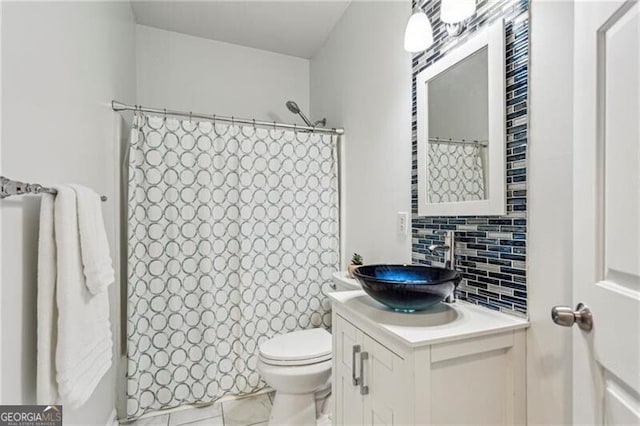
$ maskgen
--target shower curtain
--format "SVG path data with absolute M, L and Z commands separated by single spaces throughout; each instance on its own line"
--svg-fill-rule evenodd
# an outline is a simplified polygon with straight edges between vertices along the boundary
M 339 268 L 339 248 L 337 156 L 335 136 L 178 119 L 140 114 L 134 118 L 129 155 L 128 197 L 127 414 L 131 419 L 148 412 L 187 404 L 213 401 L 225 395 L 250 393 L 265 387 L 256 370 L 258 345 L 278 333 L 330 325 L 329 303 L 325 295 L 330 289 L 331 273 Z
M 427 196 L 429 203 L 439 203 L 465 201 L 480 200 L 486 199 L 485 192 L 485 179 L 484 166 L 486 162 L 485 156 L 486 147 L 480 144 L 453 144 L 446 140 L 430 140 L 428 144 L 428 185 Z

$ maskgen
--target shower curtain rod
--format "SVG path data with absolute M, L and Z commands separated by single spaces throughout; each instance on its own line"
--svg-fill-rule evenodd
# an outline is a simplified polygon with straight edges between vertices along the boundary
M 460 145 L 478 145 L 484 147 L 488 146 L 488 141 L 468 140 L 463 139 L 459 140 L 447 138 L 432 137 L 427 139 L 430 142 L 435 142 L 447 144 Z
M 112 109 L 115 111 L 135 111 L 153 113 L 163 115 L 167 115 L 194 118 L 236 124 L 241 124 L 288 129 L 308 131 L 316 133 L 320 133 L 341 135 L 345 133 L 343 128 L 324 128 L 312 126 L 301 126 L 290 124 L 271 122 L 249 119 L 221 116 L 209 114 L 195 113 L 164 109 L 150 108 L 138 105 L 129 105 L 113 100 L 112 103 Z

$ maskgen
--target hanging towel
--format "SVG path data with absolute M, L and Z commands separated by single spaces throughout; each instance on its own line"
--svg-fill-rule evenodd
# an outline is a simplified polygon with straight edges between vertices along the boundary
M 43 251 L 39 253 L 39 301 L 44 306 L 50 306 L 51 301 L 44 298 L 52 296 L 51 287 L 56 288 L 53 293 L 56 306 L 51 307 L 52 314 L 42 319 L 38 326 L 38 357 L 39 374 L 38 385 L 42 385 L 42 397 L 50 397 L 55 393 L 46 387 L 53 384 L 48 381 L 46 365 L 51 369 L 51 362 L 45 359 L 52 354 L 53 350 L 46 351 L 48 345 L 55 345 L 55 366 L 58 402 L 76 408 L 84 404 L 111 365 L 112 359 L 112 337 L 109 316 L 108 292 L 104 291 L 97 294 L 90 292 L 86 284 L 82 259 L 76 193 L 70 186 L 54 186 L 57 191 L 52 214 L 49 202 L 45 203 L 45 211 L 41 212 L 41 247 Z M 47 321 L 53 314 L 53 330 L 46 332 Z M 50 248 L 51 239 L 46 235 L 54 235 L 55 249 Z M 51 257 L 55 258 L 55 265 L 50 261 Z M 48 225 L 52 219 L 53 226 Z M 57 306 L 57 320 L 55 316 Z
M 70 185 L 76 193 L 77 201 L 77 209 L 83 267 L 87 286 L 93 295 L 103 292 L 116 279 L 109 251 L 109 247 L 102 212 L 102 207 L 100 197 L 97 193 L 86 187 L 79 185 Z
M 37 403 L 41 405 L 54 405 L 58 400 L 55 364 L 55 352 L 57 336 L 57 310 L 55 294 L 56 290 L 56 252 L 54 232 L 54 195 L 43 193 L 41 197 L 38 247 L 37 302 L 37 368 L 36 372 L 37 382 Z

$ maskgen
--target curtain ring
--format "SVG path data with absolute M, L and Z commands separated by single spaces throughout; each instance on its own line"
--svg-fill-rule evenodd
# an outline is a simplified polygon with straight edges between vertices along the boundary
M 166 122 L 167 118 L 167 115 L 166 108 L 163 108 L 164 114 L 164 119 Z
M 190 110 L 189 115 L 189 119 L 191 125 L 192 122 L 192 113 Z
M 297 126 L 294 122 L 294 133 L 298 132 L 297 131 Z
M 232 116 L 231 121 L 233 127 L 235 125 L 234 116 Z
M 252 119 L 253 123 L 253 128 L 256 129 L 256 120 L 254 119 Z
M 215 127 L 216 121 L 216 114 L 213 114 L 213 124 Z
M 273 130 L 276 131 L 276 123 L 274 120 L 273 125 Z

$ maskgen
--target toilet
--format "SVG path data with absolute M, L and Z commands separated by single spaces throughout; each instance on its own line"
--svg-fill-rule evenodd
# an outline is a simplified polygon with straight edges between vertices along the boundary
M 330 404 L 327 400 L 330 394 L 331 387 L 332 341 L 331 334 L 323 328 L 315 328 L 278 335 L 260 344 L 257 368 L 264 381 L 276 391 L 269 422 L 269 426 L 315 426 L 317 418 L 327 414 Z M 348 278 L 344 272 L 336 272 L 333 279 L 335 292 L 361 289 L 356 281 Z
M 269 425 L 316 425 L 316 404 L 315 393 L 326 387 L 330 380 L 331 372 L 332 347 L 331 334 L 321 327 L 278 335 L 260 345 L 258 364 L 258 369 L 264 381 L 276 391 L 270 418 Z

